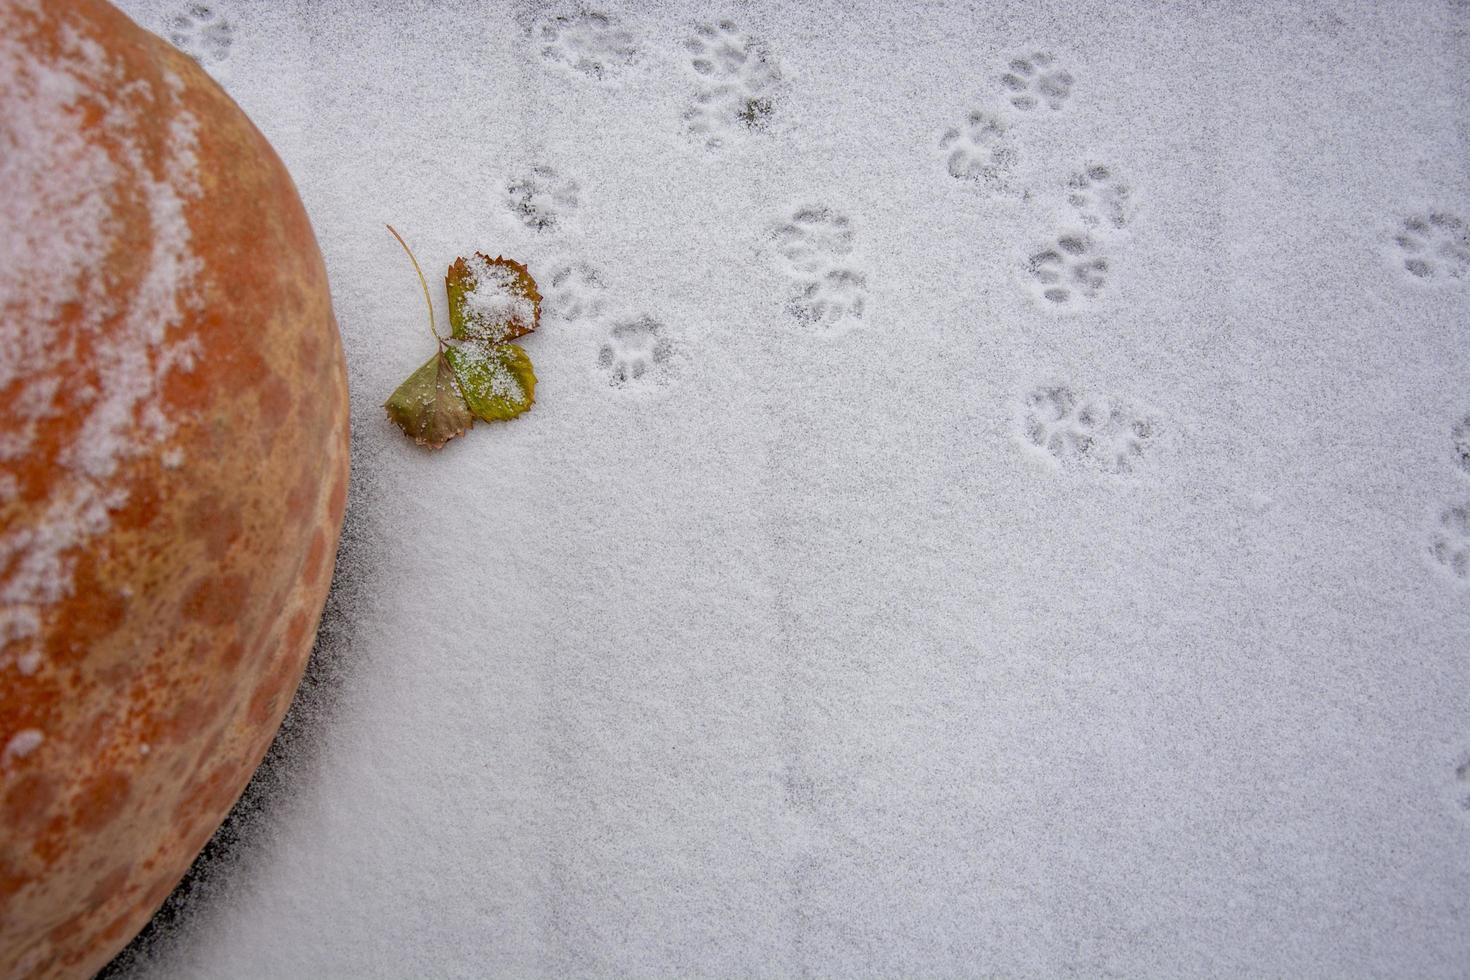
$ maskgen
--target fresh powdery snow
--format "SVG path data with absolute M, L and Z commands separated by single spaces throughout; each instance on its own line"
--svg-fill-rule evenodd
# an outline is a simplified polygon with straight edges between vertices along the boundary
M 325 254 L 352 378 L 354 473 L 344 544 L 313 667 L 265 767 L 185 884 L 110 972 L 126 977 L 1465 976 L 1470 967 L 1470 62 L 1470 7 L 1462 2 L 1137 2 L 542 4 L 477 0 L 124 0 L 129 13 L 200 60 L 249 113 L 293 171 Z M 526 261 L 546 297 L 540 330 L 522 339 L 539 377 L 533 411 L 426 452 L 389 425 L 380 404 L 430 353 L 420 288 L 386 221 L 416 249 L 444 320 L 442 269 L 474 251 Z
M 511 339 L 510 324 L 522 325 L 529 330 L 536 321 L 534 300 L 521 289 L 520 272 L 503 265 L 493 264 L 482 255 L 477 253 L 466 258 L 468 288 L 462 294 L 462 314 L 465 325 L 470 335 L 496 342 Z

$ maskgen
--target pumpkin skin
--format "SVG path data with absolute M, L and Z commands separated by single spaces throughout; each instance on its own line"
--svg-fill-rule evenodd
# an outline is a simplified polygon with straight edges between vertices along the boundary
M 292 180 L 262 135 L 199 66 L 100 0 L 0 0 L 0 800 L 0 977 L 90 976 L 146 924 L 228 812 L 264 755 L 301 678 L 329 585 L 347 495 L 347 377 L 322 258 Z

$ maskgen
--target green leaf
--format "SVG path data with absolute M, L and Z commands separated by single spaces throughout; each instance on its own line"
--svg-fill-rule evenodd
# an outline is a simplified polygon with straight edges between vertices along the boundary
M 384 405 L 389 418 L 417 443 L 437 449 L 472 426 L 473 420 L 456 378 L 456 372 L 445 355 L 437 352 L 392 393 Z
M 477 251 L 469 259 L 459 258 L 449 267 L 445 280 L 449 303 L 449 316 L 452 338 L 466 340 L 480 340 L 496 344 L 522 336 L 535 330 L 539 324 L 541 295 L 525 264 L 501 257 L 491 258 Z
M 528 410 L 534 401 L 535 377 L 531 361 L 523 349 L 516 344 L 487 344 L 479 341 L 447 345 L 445 356 L 455 373 L 464 402 L 475 416 L 487 422 L 511 419 Z

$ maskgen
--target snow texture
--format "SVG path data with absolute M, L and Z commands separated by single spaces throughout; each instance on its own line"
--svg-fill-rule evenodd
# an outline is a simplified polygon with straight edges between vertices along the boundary
M 351 372 L 355 468 L 346 539 L 316 662 L 268 763 L 185 887 L 111 972 L 149 978 L 488 976 L 1464 976 L 1470 957 L 1470 333 L 1470 127 L 1470 6 L 1456 0 L 1272 4 L 1067 2 L 628 5 L 260 0 L 210 6 L 184 41 L 252 116 L 294 173 L 326 255 Z M 526 260 L 546 294 L 542 329 L 523 340 L 539 376 L 535 409 L 427 454 L 388 425 L 379 403 L 425 357 L 422 295 L 386 221 L 402 231 L 431 275 L 471 249 Z M 166 36 L 191 3 L 124 0 L 133 16 Z
M 460 311 L 466 336 L 476 337 L 495 342 L 501 342 L 511 337 L 516 326 L 524 325 L 524 329 L 531 329 L 537 321 L 535 299 L 520 292 L 521 280 L 518 271 L 503 265 L 494 265 L 478 253 L 466 259 L 467 274 L 465 278 Z

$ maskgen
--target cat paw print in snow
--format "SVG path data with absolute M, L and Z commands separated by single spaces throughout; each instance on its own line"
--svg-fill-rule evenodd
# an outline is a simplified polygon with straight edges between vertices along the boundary
M 168 18 L 166 25 L 168 39 L 182 52 L 192 57 L 202 65 L 208 66 L 221 64 L 227 60 L 233 41 L 233 28 L 230 22 L 216 9 L 204 4 L 188 4 Z
M 1053 110 L 1060 110 L 1069 99 L 1074 82 L 1073 76 L 1066 70 L 1056 66 L 1054 58 L 1049 53 L 1037 52 L 1028 56 L 1018 57 L 1009 62 L 1007 71 L 1000 76 L 1001 86 L 1012 106 L 1023 111 L 1030 111 L 1044 105 Z
M 794 276 L 809 276 L 818 274 L 853 251 L 855 235 L 850 219 L 845 215 L 823 206 L 799 208 L 792 213 L 790 219 L 779 224 L 773 232 L 776 250 L 788 272 Z
M 1453 458 L 1460 472 L 1470 478 L 1470 415 L 1467 415 L 1452 427 L 1451 434 L 1453 449 Z
M 798 208 L 774 229 L 772 236 L 782 270 L 796 289 L 787 303 L 787 311 L 798 323 L 821 334 L 833 334 L 862 318 L 866 304 L 866 274 L 848 260 L 854 247 L 855 235 L 851 220 L 845 215 L 823 206 Z
M 697 92 L 683 115 L 686 130 L 711 148 L 719 148 L 731 136 L 741 131 L 760 131 L 766 129 L 776 109 L 776 94 L 781 76 L 779 65 L 763 43 L 741 32 L 732 21 L 724 20 L 714 24 L 698 24 L 685 43 L 690 67 L 697 79 Z
M 715 24 L 696 24 L 692 35 L 683 43 L 690 56 L 690 67 L 699 75 L 711 78 L 734 78 L 746 71 L 751 62 L 755 46 L 753 40 L 740 32 L 733 21 L 723 20 Z
M 1043 385 L 1033 389 L 1023 398 L 1020 415 L 1021 438 L 1024 445 L 1045 455 L 1048 460 L 1064 469 L 1084 467 L 1105 473 L 1120 474 L 1134 471 L 1146 458 L 1155 434 L 1155 423 L 1146 415 L 1117 400 L 1079 393 L 1067 385 Z
M 1080 221 L 1090 229 L 1103 233 L 1123 231 L 1131 222 L 1134 214 L 1134 204 L 1131 189 L 1114 168 L 1101 164 L 1089 164 L 1069 179 L 1067 187 L 1068 202 L 1075 210 Z
M 584 319 L 599 319 L 605 312 L 605 283 L 600 272 L 590 264 L 579 261 L 556 264 L 547 280 L 542 304 L 543 315 L 572 322 Z
M 612 387 L 630 390 L 642 390 L 666 385 L 672 377 L 675 348 L 663 325 L 650 317 L 645 316 L 638 319 L 620 322 L 612 327 L 599 350 L 597 364 L 600 373 Z
M 1470 228 L 1460 217 L 1444 212 L 1434 212 L 1426 215 L 1411 217 L 1405 220 L 1394 240 L 1403 269 L 1414 278 L 1427 281 L 1446 278 L 1463 280 L 1470 272 Z
M 1452 581 L 1461 585 L 1470 585 L 1470 503 L 1448 507 L 1441 513 L 1437 524 L 1431 533 L 1428 551 L 1434 565 Z
M 826 271 L 815 279 L 801 284 L 797 293 L 787 304 L 787 311 L 798 323 L 820 334 L 834 334 L 862 318 L 866 302 L 866 277 L 859 271 L 849 268 L 834 268 Z
M 506 184 L 505 203 L 512 214 L 528 227 L 539 232 L 557 230 L 578 206 L 579 187 L 575 181 L 561 175 L 550 166 L 535 166 L 523 175 L 512 179 Z
M 938 145 L 948 172 L 954 178 L 998 186 L 1006 184 L 1017 162 L 1017 153 L 1005 122 L 995 115 L 979 110 L 973 110 L 962 125 L 947 130 L 942 136 Z
M 1109 261 L 1090 237 L 1079 234 L 1065 234 L 1058 237 L 1053 244 L 1029 256 L 1024 267 L 1033 294 L 1048 307 L 1058 309 L 1073 307 L 1084 301 L 1097 298 L 1105 287 L 1110 268 Z
M 585 10 L 572 15 L 542 18 L 533 28 L 533 35 L 540 47 L 542 57 L 549 62 L 564 65 L 591 79 L 602 81 L 619 73 L 637 60 L 638 48 L 634 37 L 614 17 L 598 12 Z

